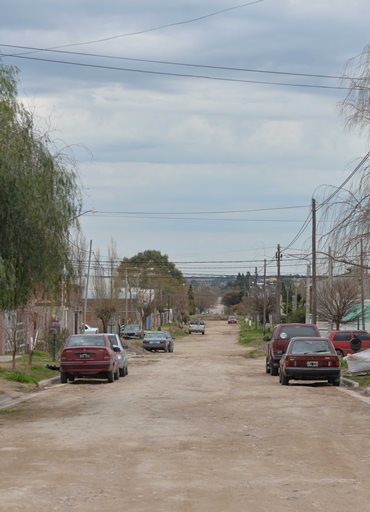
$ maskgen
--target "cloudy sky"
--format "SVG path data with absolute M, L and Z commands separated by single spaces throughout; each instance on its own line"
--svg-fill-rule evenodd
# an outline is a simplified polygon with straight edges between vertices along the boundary
M 346 131 L 338 106 L 346 92 L 338 79 L 300 75 L 342 75 L 347 60 L 356 55 L 369 43 L 370 4 L 368 0 L 267 0 L 244 3 L 233 0 L 100 0 L 14 0 L 11 4 L 3 0 L 0 19 L 2 63 L 19 67 L 19 95 L 34 113 L 39 128 L 48 129 L 58 149 L 63 148 L 76 162 L 83 195 L 83 211 L 94 209 L 98 212 L 80 217 L 84 235 L 105 256 L 112 238 L 121 258 L 146 249 L 157 249 L 171 257 L 185 272 L 212 273 L 254 272 L 256 265 L 260 271 L 263 258 L 273 258 L 278 242 L 283 249 L 291 244 L 308 215 L 311 200 L 325 184 L 339 185 L 368 150 L 368 143 L 359 133 Z M 310 236 L 309 227 L 286 253 L 306 247 Z M 298 267 L 286 257 L 284 272 L 305 271 L 304 265 Z M 190 263 L 197 261 L 222 261 L 227 263 Z M 60 49 L 54 53 L 36 49 Z

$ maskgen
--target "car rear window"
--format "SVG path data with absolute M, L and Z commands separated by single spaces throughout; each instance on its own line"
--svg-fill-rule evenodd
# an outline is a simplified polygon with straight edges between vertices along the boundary
M 362 340 L 369 340 L 370 338 L 370 333 L 364 332 L 354 332 L 353 335 Z
M 70 347 L 83 346 L 105 346 L 105 340 L 103 336 L 95 335 L 88 335 L 84 336 L 74 336 L 70 338 L 66 346 Z
M 339 332 L 335 334 L 333 338 L 334 341 L 348 341 L 352 338 L 352 334 L 349 332 Z
M 327 353 L 333 353 L 333 349 L 329 341 L 325 339 L 321 340 L 312 340 L 309 339 L 305 340 L 297 340 L 293 341 L 293 344 L 291 350 L 291 354 L 306 354 Z
M 284 339 L 289 339 L 293 337 L 313 337 L 318 336 L 316 328 L 314 326 L 302 325 L 298 325 L 296 326 L 284 326 L 281 330 L 279 334 L 279 338 Z

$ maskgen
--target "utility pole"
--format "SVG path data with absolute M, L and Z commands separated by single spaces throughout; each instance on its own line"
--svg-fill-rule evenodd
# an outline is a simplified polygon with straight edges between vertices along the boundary
M 88 292 L 89 285 L 90 267 L 91 263 L 92 245 L 92 240 L 90 240 L 89 249 L 88 266 L 86 279 L 85 298 L 84 303 L 83 318 L 83 322 L 86 323 L 87 304 Z
M 362 329 L 365 330 L 365 303 L 364 282 L 364 257 L 363 244 L 363 240 L 361 237 L 360 242 L 360 278 L 361 300 L 361 317 Z
M 128 270 L 126 265 L 125 272 L 125 323 L 127 326 L 128 322 Z
M 254 284 L 256 288 L 258 284 L 258 270 L 256 266 L 255 268 L 255 282 Z
M 280 295 L 281 291 L 280 272 L 280 262 L 282 255 L 281 256 L 281 251 L 280 244 L 278 244 L 277 247 L 276 257 L 277 263 L 277 270 L 276 291 L 276 318 L 275 323 L 279 323 L 280 319 Z
M 264 259 L 264 266 L 263 285 L 263 334 L 265 334 L 266 330 L 266 298 L 267 300 L 266 293 L 266 259 Z
M 316 264 L 316 202 L 314 198 L 312 198 L 312 323 L 316 325 L 317 319 L 317 285 Z
M 310 315 L 310 299 L 311 295 L 310 293 L 311 281 L 310 283 L 311 267 L 309 263 L 307 266 L 306 291 L 306 317 L 305 322 L 307 323 L 311 323 L 310 320 L 311 320 Z

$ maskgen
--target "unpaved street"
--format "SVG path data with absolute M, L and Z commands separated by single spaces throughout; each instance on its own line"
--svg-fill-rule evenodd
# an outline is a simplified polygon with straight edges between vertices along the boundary
M 278 378 L 264 374 L 264 361 L 245 358 L 246 349 L 236 343 L 237 327 L 221 322 L 208 322 L 206 336 L 193 336 L 177 342 L 173 354 L 153 353 L 130 361 L 129 376 L 112 384 L 77 383 L 53 387 L 12 410 L 1 412 L 1 449 L 0 510 L 5 512 L 98 511 L 124 510 L 130 512 L 244 512 L 322 511 L 329 512 L 369 510 L 370 505 L 370 406 L 331 386 L 294 384 L 285 387 L 278 385 Z

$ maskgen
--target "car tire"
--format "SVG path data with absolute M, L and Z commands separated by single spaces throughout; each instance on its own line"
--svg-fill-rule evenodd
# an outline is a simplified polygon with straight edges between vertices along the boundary
M 67 374 L 68 373 L 62 372 L 60 374 L 60 380 L 62 384 L 67 384 L 68 381 Z
M 125 375 L 125 368 L 123 367 L 124 368 L 119 368 L 119 375 L 120 377 L 124 377 Z
M 202 332 L 202 335 L 205 335 L 205 332 Z
M 119 368 L 117 368 L 117 370 L 114 374 L 114 380 L 119 380 L 120 376 Z
M 129 375 L 128 374 L 128 367 L 126 364 L 125 369 L 124 377 L 125 376 Z
M 270 374 L 270 368 L 268 363 L 268 359 L 266 358 L 265 368 L 266 374 Z
M 278 368 L 276 368 L 273 366 L 273 362 L 272 359 L 270 359 L 269 364 L 270 375 L 273 376 L 277 376 L 278 374 Z
M 340 386 L 340 377 L 333 379 L 330 381 L 328 382 L 331 382 L 333 386 Z
M 191 335 L 191 331 L 189 331 L 188 334 Z
M 283 372 L 281 372 L 280 375 L 280 383 L 283 385 L 289 385 L 289 381 L 288 377 L 283 374 Z
M 108 373 L 107 371 L 107 379 L 108 383 L 113 383 L 114 379 L 114 373 L 113 371 L 109 371 Z

